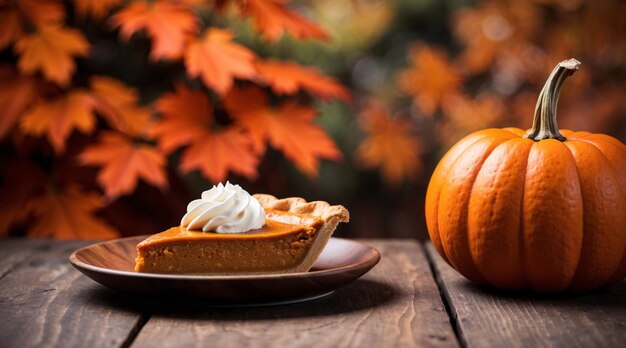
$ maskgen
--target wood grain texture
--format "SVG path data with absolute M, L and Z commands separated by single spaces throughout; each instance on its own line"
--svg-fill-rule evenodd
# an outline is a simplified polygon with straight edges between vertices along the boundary
M 453 316 L 462 346 L 474 347 L 626 347 L 626 281 L 609 288 L 582 295 L 567 294 L 550 296 L 527 293 L 515 293 L 499 291 L 474 285 L 464 278 L 443 261 L 429 242 L 426 247 L 429 258 L 433 264 L 439 285 L 444 294 Z
M 133 343 L 133 347 L 176 346 L 257 347 L 306 347 L 310 346 L 331 347 L 412 347 L 416 346 L 453 347 L 458 345 L 422 248 L 416 241 L 371 241 L 370 244 L 377 248 L 383 255 L 380 263 L 366 275 L 323 299 L 304 303 L 271 307 L 243 308 L 193 308 L 153 307 L 154 314 L 143 328 Z
M 14 268 L 18 266 L 37 251 L 46 246 L 45 242 L 41 240 L 11 239 L 0 239 L 0 280 Z
M 0 281 L 0 347 L 116 347 L 121 345 L 127 340 L 137 323 L 142 322 L 142 314 L 128 304 L 111 298 L 111 293 L 82 275 L 69 264 L 68 257 L 73 250 L 88 243 L 82 242 L 56 242 L 30 241 L 26 244 L 20 244 L 20 247 L 4 248 L 3 258 L 15 259 L 24 252 L 30 247 L 33 251 L 29 257 L 7 273 Z

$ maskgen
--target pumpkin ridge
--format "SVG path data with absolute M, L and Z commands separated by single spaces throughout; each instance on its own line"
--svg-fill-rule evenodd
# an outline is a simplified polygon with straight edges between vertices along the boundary
M 599 151 L 602 156 L 609 164 L 615 176 L 619 178 L 620 170 L 614 166 L 616 164 L 607 157 L 605 151 L 595 142 L 599 140 L 608 146 L 622 153 L 626 159 L 626 149 L 622 149 L 611 142 L 600 139 L 576 139 L 579 141 L 587 143 L 593 146 Z M 621 187 L 623 193 L 626 197 L 626 186 Z
M 592 145 L 599 150 L 599 151 L 609 164 L 615 177 L 619 179 L 621 171 L 615 166 L 617 161 L 613 160 L 607 155 L 607 151 L 613 150 L 626 158 L 626 150 L 619 146 L 614 142 L 609 140 L 615 138 L 609 137 L 589 137 L 585 136 L 584 138 L 579 138 L 578 140 Z M 607 280 L 602 286 L 611 284 L 625 277 L 626 275 L 626 248 L 625 246 L 621 259 L 615 272 Z M 626 199 L 626 185 L 623 183 L 619 183 L 622 191 L 623 199 Z M 589 133 L 590 136 L 595 134 Z
M 568 284 L 566 289 L 571 289 L 575 283 L 581 269 L 582 259 L 583 255 L 585 252 L 586 241 L 587 241 L 589 237 L 587 232 L 585 228 L 585 196 L 583 185 L 579 168 L 576 159 L 576 155 L 572 147 L 572 142 L 575 142 L 576 140 L 569 138 L 567 143 L 565 144 L 570 152 L 574 162 L 578 179 L 580 193 L 581 195 L 580 199 L 582 208 L 582 240 L 581 247 L 578 254 L 578 259 L 576 267 L 574 272 Z
M 600 286 L 604 286 L 612 284 L 622 279 L 626 276 L 626 248 L 625 248 L 617 268 L 616 271 Z
M 583 241 L 579 262 L 570 287 L 575 291 L 586 290 L 600 286 L 618 272 L 626 249 L 626 235 L 621 234 L 617 226 L 623 225 L 624 218 L 622 212 L 626 207 L 620 183 L 615 171 L 609 160 L 599 148 L 586 141 L 572 141 L 568 146 L 575 160 L 580 179 L 583 201 L 583 220 L 588 216 L 588 220 L 584 220 Z M 613 201 L 604 194 L 607 192 L 614 192 Z M 602 187 L 601 195 L 594 191 L 598 187 Z M 589 224 L 589 220 L 594 222 Z
M 516 136 L 519 137 L 523 138 L 526 132 L 523 130 L 519 128 L 515 127 L 505 127 L 507 128 L 502 128 L 500 129 L 508 132 L 511 133 Z
M 485 146 L 484 152 L 476 155 L 481 157 L 473 162 L 472 171 L 470 175 L 464 175 L 462 181 L 472 183 L 466 196 L 466 202 L 458 202 L 459 197 L 454 198 L 459 204 L 459 209 L 464 210 L 463 213 L 458 215 L 461 220 L 455 222 L 460 223 L 458 234 L 455 238 L 450 238 L 449 231 L 442 232 L 442 226 L 446 226 L 450 218 L 442 214 L 447 210 L 442 208 L 443 201 L 440 196 L 438 214 L 438 224 L 443 248 L 450 263 L 454 268 L 458 270 L 468 278 L 479 283 L 484 283 L 485 279 L 478 271 L 476 266 L 473 262 L 469 245 L 469 238 L 467 225 L 469 205 L 473 183 L 484 162 L 491 152 L 501 143 L 516 136 L 507 132 L 495 132 L 490 137 L 486 137 L 478 141 L 467 147 L 451 166 L 449 171 L 443 181 L 448 187 L 450 184 L 450 177 L 457 166 L 460 160 L 466 158 L 468 152 L 478 145 Z M 459 243 L 455 246 L 450 245 L 450 240 Z
M 580 183 L 573 180 L 579 180 L 574 159 L 564 143 L 554 138 L 535 142 L 529 155 L 528 168 L 526 175 L 524 197 L 524 268 L 530 289 L 545 292 L 565 291 L 573 276 L 578 262 L 577 258 L 582 246 L 582 197 L 579 191 Z
M 617 139 L 613 137 L 603 134 L 597 134 L 586 132 L 576 132 L 584 134 L 582 136 L 576 137 L 580 140 L 587 140 L 600 141 L 604 143 L 610 144 L 617 148 L 621 151 L 626 153 L 626 146 Z
M 593 134 L 587 131 L 573 131 L 570 130 L 568 131 L 572 133 L 569 135 L 573 137 L 573 139 L 578 139 L 582 138 L 587 137 Z
M 425 213 L 428 233 L 435 248 L 446 262 L 450 263 L 444 249 L 443 248 L 439 228 L 438 213 L 439 215 L 439 204 L 441 192 L 441 187 L 446 180 L 435 181 L 441 177 L 446 177 L 456 161 L 465 151 L 469 147 L 487 136 L 486 134 L 475 134 L 480 132 L 474 132 L 463 139 L 446 153 L 433 172 L 431 181 L 427 190 L 426 195 Z M 457 145 L 462 148 L 459 152 L 455 154 Z M 455 155 L 454 158 L 447 159 L 447 155 Z M 477 137 L 473 141 L 469 142 L 471 137 Z M 430 215 L 434 216 L 434 219 L 427 219 Z M 464 145 L 463 141 L 468 141 L 469 143 Z M 450 163 L 447 162 L 449 159 Z
M 525 157 L 525 164 L 523 176 L 522 181 L 522 192 L 521 199 L 519 203 L 520 215 L 520 222 L 518 234 L 518 244 L 519 252 L 521 263 L 521 268 L 522 288 L 528 288 L 530 284 L 529 277 L 527 273 L 525 268 L 526 260 L 526 251 L 524 247 L 524 232 L 525 228 L 524 219 L 524 198 L 526 190 L 526 183 L 528 170 L 529 158 L 530 153 L 534 144 L 532 144 L 528 152 Z
M 443 254 L 450 265 L 456 269 L 456 267 L 450 259 L 447 248 L 446 248 L 442 238 L 441 231 L 441 221 L 439 221 L 441 216 L 441 192 L 443 187 L 440 187 L 438 195 L 436 205 L 437 203 L 437 222 L 439 233 L 438 235 L 440 239 L 442 248 L 444 252 Z M 442 174 L 441 186 L 447 183 L 449 176 L 455 166 L 457 162 L 469 149 L 480 141 L 486 138 L 485 137 L 481 137 L 464 148 L 459 154 L 451 163 L 449 167 L 447 172 Z
M 617 167 L 615 161 L 606 152 L 616 152 L 620 154 L 623 159 L 626 159 L 626 148 L 623 149 L 611 142 L 601 138 L 597 139 L 586 139 L 577 139 L 581 141 L 588 143 L 592 145 L 599 150 L 606 159 L 611 166 L 615 174 L 618 178 L 620 177 L 619 173 L 626 172 L 626 170 L 621 170 Z M 623 193 L 626 198 L 626 180 L 621 186 Z M 604 147 L 610 148 L 608 149 Z M 626 168 L 626 164 L 624 167 Z
M 520 221 L 521 215 L 518 202 L 512 204 L 512 197 L 518 196 L 521 201 L 523 197 L 523 188 L 519 184 L 523 184 L 529 154 L 533 141 L 517 136 L 499 143 L 484 160 L 474 180 L 468 204 L 468 237 L 472 260 L 482 277 L 492 284 L 496 284 L 504 288 L 518 288 L 524 284 L 523 267 L 519 246 L 521 242 L 519 237 L 520 229 L 506 228 L 511 225 L 507 222 L 513 214 L 520 214 L 515 220 Z M 501 264 L 494 264 L 485 260 L 502 260 Z
M 611 161 L 606 154 L 604 149 L 595 142 L 599 141 L 611 148 L 615 149 L 620 152 L 626 157 L 626 149 L 624 149 L 620 146 L 616 146 L 614 142 L 609 141 L 603 137 L 599 137 L 596 139 L 582 139 L 580 140 L 590 144 L 597 148 L 602 155 L 605 159 L 610 165 L 613 170 L 613 173 L 618 179 L 620 171 L 615 165 L 614 161 Z M 626 276 L 626 246 L 623 252 L 622 257 L 615 272 L 608 279 L 603 285 L 607 285 L 619 280 Z M 621 184 L 623 199 L 626 199 L 626 186 L 622 185 Z
M 577 140 L 586 142 L 592 144 L 602 152 L 604 153 L 601 148 L 598 147 L 597 144 L 598 141 L 605 144 L 614 149 L 622 153 L 626 156 L 626 148 L 621 147 L 616 144 L 613 142 L 603 138 L 599 138 L 593 139 L 596 137 L 586 137 L 582 138 L 575 139 Z

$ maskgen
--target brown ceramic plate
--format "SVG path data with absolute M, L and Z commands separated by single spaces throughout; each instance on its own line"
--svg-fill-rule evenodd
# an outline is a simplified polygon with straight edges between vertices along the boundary
M 222 276 L 177 275 L 142 273 L 134 272 L 136 245 L 148 236 L 137 236 L 102 242 L 82 248 L 72 253 L 70 260 L 73 266 L 88 277 L 109 288 L 126 294 L 137 295 L 143 299 L 171 302 L 183 302 L 223 305 L 236 305 L 273 304 L 297 302 L 323 297 L 331 293 L 336 289 L 357 279 L 376 265 L 380 259 L 380 253 L 374 248 L 361 242 L 337 238 L 331 238 L 310 272 L 301 273 L 264 275 Z

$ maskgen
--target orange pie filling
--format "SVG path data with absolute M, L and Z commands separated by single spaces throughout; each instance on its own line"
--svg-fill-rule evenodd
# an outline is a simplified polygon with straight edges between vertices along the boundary
M 270 209 L 266 209 L 265 225 L 261 228 L 242 233 L 220 233 L 193 231 L 181 226 L 171 228 L 163 232 L 151 236 L 137 245 L 138 255 L 136 259 L 135 271 L 140 272 L 182 274 L 247 274 L 280 273 L 306 271 L 313 262 L 307 259 L 324 222 L 320 217 Z

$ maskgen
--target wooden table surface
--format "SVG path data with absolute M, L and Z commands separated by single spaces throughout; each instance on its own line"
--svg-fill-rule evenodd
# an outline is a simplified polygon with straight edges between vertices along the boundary
M 223 347 L 437 347 L 626 347 L 626 281 L 607 289 L 580 296 L 544 296 L 500 292 L 475 286 L 464 279 L 442 261 L 429 244 L 423 246 L 414 240 L 367 240 L 382 253 L 382 261 L 369 273 L 325 298 L 299 304 L 246 308 L 176 307 L 157 308 L 151 304 L 114 293 L 81 274 L 70 265 L 68 257 L 72 251 L 89 243 L 10 239 L 0 241 L 0 347 L 168 347 L 172 346 Z

